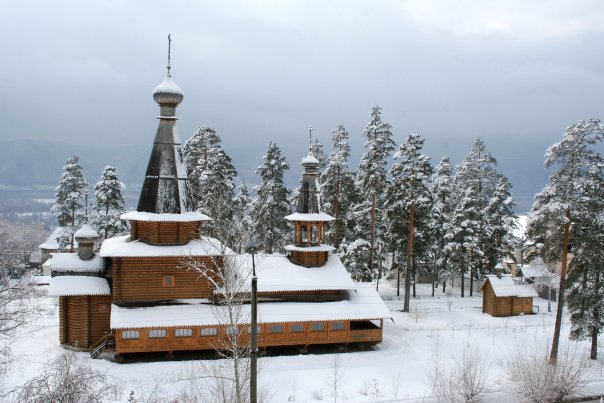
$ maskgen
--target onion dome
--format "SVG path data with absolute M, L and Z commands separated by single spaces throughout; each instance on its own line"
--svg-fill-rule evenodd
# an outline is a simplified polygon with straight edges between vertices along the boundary
M 180 104 L 183 100 L 184 96 L 182 89 L 174 82 L 169 73 L 164 81 L 154 89 L 153 94 L 154 99 L 160 106 L 165 105 L 172 106 L 176 106 Z
M 80 229 L 77 230 L 74 234 L 74 238 L 79 239 L 94 239 L 98 238 L 98 234 L 91 226 L 87 224 L 83 224 Z
M 318 168 L 320 163 L 318 159 L 313 155 L 312 151 L 309 151 L 308 155 L 304 158 L 302 160 L 300 164 L 306 168 Z

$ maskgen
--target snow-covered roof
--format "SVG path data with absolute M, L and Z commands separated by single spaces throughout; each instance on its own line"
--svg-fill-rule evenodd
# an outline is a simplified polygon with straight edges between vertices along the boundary
M 60 237 L 62 230 L 63 232 L 63 227 L 56 227 L 46 240 L 45 242 L 39 245 L 39 248 L 42 249 L 56 250 L 59 248 L 58 239 Z
M 352 320 L 365 320 L 391 318 L 391 314 L 381 298 L 372 287 L 363 287 L 353 291 L 349 291 L 347 300 L 331 302 L 314 303 L 308 302 L 259 302 L 258 307 L 258 323 L 273 323 L 315 321 Z M 111 311 L 111 322 L 110 327 L 113 329 L 155 327 L 198 326 L 203 326 L 224 324 L 224 316 L 222 311 L 227 307 L 205 304 L 193 305 L 167 305 L 137 308 L 127 308 L 113 305 Z M 242 312 L 240 316 L 244 320 L 239 324 L 248 324 L 250 316 L 250 304 L 241 305 Z
M 290 251 L 309 252 L 329 252 L 335 250 L 334 246 L 329 245 L 325 245 L 313 246 L 303 247 L 292 245 L 288 245 L 284 247 L 286 248 L 285 249 Z
M 92 276 L 56 276 L 51 278 L 48 295 L 53 296 L 74 296 L 97 295 L 110 295 L 110 290 L 106 279 Z
M 87 224 L 83 224 L 80 229 L 79 229 L 74 233 L 74 237 L 77 238 L 89 239 L 98 238 L 98 234 L 91 226 Z
M 330 221 L 336 220 L 335 218 L 327 214 L 322 212 L 318 213 L 296 213 L 291 214 L 284 217 L 286 220 L 293 221 L 319 222 Z
M 528 278 L 548 277 L 552 277 L 554 275 L 544 266 L 522 265 L 519 269 L 523 277 Z
M 203 237 L 199 240 L 195 239 L 184 245 L 168 246 L 163 246 L 150 245 L 138 240 L 130 241 L 130 236 L 126 235 L 108 239 L 103 241 L 99 254 L 103 257 L 156 257 L 179 256 L 217 256 L 222 254 L 223 248 L 220 242 L 213 238 L 207 237 Z
M 356 288 L 354 283 L 337 255 L 330 255 L 324 266 L 309 268 L 292 263 L 288 258 L 282 255 L 256 255 L 255 258 L 259 292 L 317 291 L 322 290 L 352 290 Z M 252 262 L 250 254 L 234 256 L 235 261 L 231 263 L 240 272 L 240 276 L 245 282 L 242 286 L 242 291 L 249 291 L 251 287 Z M 214 292 L 220 294 L 220 289 Z
M 152 222 L 181 222 L 204 221 L 208 221 L 212 219 L 206 215 L 199 212 L 186 212 L 178 214 L 164 213 L 160 214 L 156 213 L 133 211 L 121 214 L 120 219 L 125 220 Z
M 309 152 L 309 153 L 306 157 L 302 159 L 301 164 L 303 165 L 310 164 L 314 164 L 319 165 L 320 163 L 320 161 L 311 153 L 313 152 Z
M 535 290 L 530 286 L 515 284 L 511 276 L 509 275 L 502 275 L 500 278 L 496 275 L 486 275 L 487 279 L 492 287 L 496 297 L 506 297 L 510 296 L 525 297 L 534 297 L 538 296 Z M 483 287 L 487 284 L 486 280 L 482 287 Z
M 51 268 L 53 272 L 92 272 L 90 273 L 101 272 L 105 267 L 105 262 L 103 258 L 96 253 L 90 260 L 84 260 L 79 257 L 77 253 L 52 253 Z

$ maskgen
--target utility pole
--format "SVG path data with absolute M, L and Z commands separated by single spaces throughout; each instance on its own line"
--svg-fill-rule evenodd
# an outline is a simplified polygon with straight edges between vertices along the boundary
M 255 243 L 249 242 L 246 248 L 252 257 L 252 267 L 253 271 L 252 276 L 251 307 L 251 329 L 250 352 L 250 403 L 257 403 L 257 278 L 255 270 L 255 254 L 257 247 Z

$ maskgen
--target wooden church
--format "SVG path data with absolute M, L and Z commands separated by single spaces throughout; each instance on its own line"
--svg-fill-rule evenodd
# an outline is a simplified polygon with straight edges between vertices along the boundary
M 103 240 L 99 250 L 93 249 L 99 235 L 86 224 L 74 234 L 79 246 L 76 253 L 53 253 L 49 295 L 59 296 L 60 344 L 91 350 L 93 356 L 105 348 L 113 348 L 116 354 L 205 350 L 220 349 L 227 337 L 238 337 L 243 344 L 249 340 L 250 320 L 249 289 L 253 255 L 236 255 L 217 240 L 203 235 L 203 224 L 211 218 L 194 210 L 176 124 L 176 109 L 183 99 L 182 89 L 171 79 L 169 62 L 167 77 L 152 93 L 160 108 L 159 124 L 136 211 L 125 213 L 121 218 L 129 222 L 130 234 Z M 357 287 L 331 246 L 325 244 L 326 227 L 333 217 L 321 212 L 318 188 L 319 162 L 310 151 L 303 161 L 302 186 L 296 211 L 284 218 L 293 223 L 294 244 L 287 246 L 288 255 L 255 255 L 255 265 L 258 277 L 258 343 L 259 347 L 298 346 L 304 348 L 318 344 L 352 344 L 373 345 L 382 342 L 383 319 L 392 317 L 378 294 L 371 288 Z M 222 285 L 219 280 L 190 269 L 191 266 L 204 267 L 206 272 L 222 273 L 233 268 L 225 264 L 225 259 L 236 260 L 240 278 L 241 313 L 234 322 L 225 321 Z

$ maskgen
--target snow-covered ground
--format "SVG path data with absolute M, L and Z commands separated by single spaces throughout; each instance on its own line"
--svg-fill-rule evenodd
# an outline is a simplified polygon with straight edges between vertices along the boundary
M 337 353 L 336 348 L 327 352 L 265 357 L 260 359 L 263 369 L 259 377 L 259 383 L 267 386 L 272 397 L 271 402 L 297 402 L 334 401 L 328 381 L 334 377 L 334 363 L 339 362 L 341 387 L 337 402 L 432 402 L 426 376 L 433 364 L 433 353 L 438 349 L 441 360 L 454 363 L 465 349 L 476 349 L 484 359 L 489 375 L 489 395 L 486 401 L 501 402 L 511 401 L 506 389 L 506 358 L 519 346 L 538 343 L 548 350 L 555 317 L 555 303 L 551 313 L 547 313 L 547 301 L 540 299 L 534 300 L 539 309 L 538 314 L 505 318 L 494 318 L 481 312 L 481 295 L 463 298 L 455 291 L 444 294 L 438 290 L 435 297 L 430 297 L 430 285 L 418 285 L 418 297 L 411 300 L 411 313 L 402 313 L 402 297 L 397 297 L 395 288 L 380 285 L 380 291 L 393 314 L 393 321 L 385 321 L 384 342 L 371 350 Z M 20 358 L 18 367 L 14 368 L 7 381 L 10 386 L 19 386 L 37 374 L 46 361 L 61 351 L 58 340 L 58 308 L 56 299 L 48 297 L 40 299 L 40 314 L 35 322 L 21 329 L 11 345 Z M 168 361 L 119 364 L 100 359 L 90 360 L 87 353 L 78 353 L 93 367 L 103 371 L 123 385 L 123 400 L 127 399 L 131 389 L 139 399 L 150 396 L 152 388 L 159 384 L 163 397 L 176 396 L 185 385 L 173 381 L 179 371 L 192 361 Z M 588 361 L 586 394 L 604 393 L 604 360 Z M 563 341 L 568 340 L 569 325 L 566 319 L 563 328 Z M 580 343 L 582 349 L 588 349 L 588 343 Z

